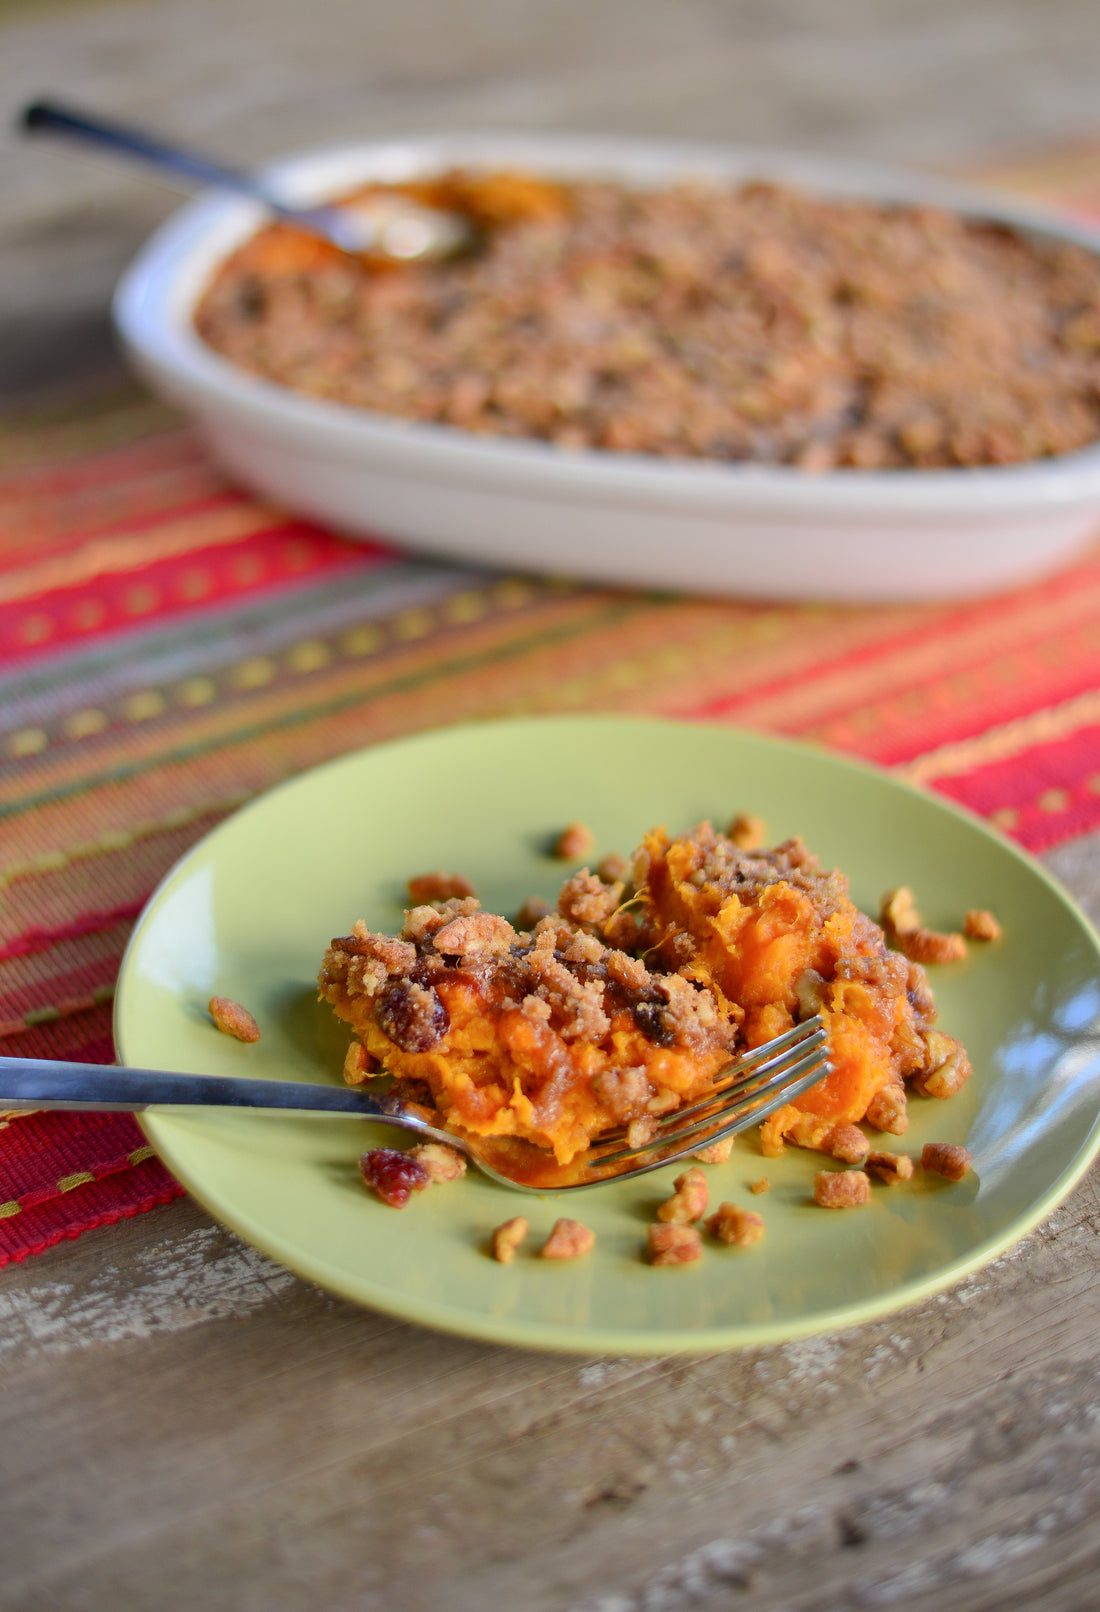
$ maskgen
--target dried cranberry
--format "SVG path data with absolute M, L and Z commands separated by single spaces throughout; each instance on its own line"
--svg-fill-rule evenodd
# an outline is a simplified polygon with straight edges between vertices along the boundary
M 385 1202 L 395 1208 L 404 1208 L 413 1192 L 423 1190 L 430 1182 L 429 1172 L 419 1160 L 401 1150 L 382 1147 L 369 1150 L 360 1158 L 359 1167 L 365 1183 Z
M 637 1026 L 651 1043 L 660 1046 L 671 1046 L 676 1040 L 675 1034 L 669 1027 L 664 1017 L 667 1004 L 663 999 L 638 1002 L 634 1007 L 633 1014 Z
M 267 310 L 267 296 L 265 287 L 261 279 L 255 273 L 243 276 L 237 291 L 238 308 L 244 318 L 251 321 L 259 320 Z
M 427 1051 L 441 1040 L 449 1028 L 449 1014 L 435 990 L 408 980 L 399 979 L 388 984 L 378 996 L 376 1010 L 377 1024 L 402 1051 L 415 1053 Z

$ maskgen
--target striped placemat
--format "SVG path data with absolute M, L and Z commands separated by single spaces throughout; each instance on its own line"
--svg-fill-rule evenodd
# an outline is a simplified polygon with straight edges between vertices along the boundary
M 641 712 L 740 725 L 806 738 L 873 761 L 967 805 L 1036 852 L 1100 826 L 1100 547 L 1042 584 L 966 605 L 860 608 L 750 604 L 592 587 L 565 579 L 502 575 L 409 559 L 383 544 L 353 544 L 249 497 L 225 482 L 185 423 L 118 372 L 8 408 L 0 428 L 0 1052 L 110 1062 L 112 997 L 119 961 L 135 917 L 159 878 L 198 837 L 256 793 L 309 766 L 374 741 L 472 717 L 570 710 Z M 0 1264 L 169 1199 L 180 1192 L 128 1116 L 32 1115 L 7 1124 L 0 1135 Z M 1100 151 L 1080 149 L 994 176 L 1100 212 Z

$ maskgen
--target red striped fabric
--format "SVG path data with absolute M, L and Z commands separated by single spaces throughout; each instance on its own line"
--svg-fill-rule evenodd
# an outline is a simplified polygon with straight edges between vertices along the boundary
M 254 500 L 225 482 L 187 426 L 120 374 L 9 408 L 0 420 L 0 1050 L 11 1055 L 111 1062 L 111 995 L 127 936 L 148 893 L 178 857 L 227 812 L 286 775 L 354 747 L 449 721 L 507 713 L 600 709 L 726 722 L 808 739 L 865 758 L 970 807 L 1037 852 L 1100 828 L 1100 548 L 1030 588 L 967 604 L 866 610 L 642 595 L 541 578 L 499 576 L 411 560 L 383 544 L 354 544 Z M 0 1128 L 0 1265 L 82 1232 L 169 1201 L 180 1191 L 126 1115 L 39 1115 L 16 1118 Z M 1079 150 L 994 177 L 1100 212 L 1100 151 Z

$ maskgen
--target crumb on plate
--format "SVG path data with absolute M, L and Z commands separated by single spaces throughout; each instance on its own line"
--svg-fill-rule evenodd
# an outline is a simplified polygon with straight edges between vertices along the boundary
M 750 814 L 738 814 L 731 821 L 726 831 L 729 838 L 741 851 L 750 852 L 762 849 L 766 842 L 767 829 L 765 820 L 761 817 Z
M 515 1216 L 493 1230 L 491 1241 L 491 1255 L 496 1261 L 506 1264 L 512 1262 L 518 1249 L 527 1237 L 529 1230 L 529 1222 L 525 1216 Z
M 864 1170 L 888 1185 L 894 1185 L 900 1181 L 912 1178 L 914 1171 L 913 1160 L 907 1155 L 875 1150 L 869 1153 L 863 1165 Z
M 964 1147 L 956 1144 L 932 1142 L 925 1144 L 922 1150 L 921 1163 L 924 1169 L 940 1175 L 953 1182 L 961 1180 L 970 1171 L 972 1164 L 972 1153 Z
M 709 1193 L 705 1176 L 698 1167 L 692 1166 L 673 1181 L 674 1190 L 672 1196 L 658 1206 L 656 1214 L 659 1221 L 674 1224 L 689 1224 L 702 1219 L 708 1205 Z
M 440 1184 L 459 1179 L 466 1174 L 467 1165 L 465 1157 L 455 1149 L 440 1143 L 431 1142 L 416 1145 L 409 1150 L 410 1156 L 415 1158 L 427 1171 L 432 1184 Z
M 1002 933 L 1002 926 L 992 912 L 986 909 L 968 909 L 965 915 L 963 927 L 965 936 L 978 941 L 991 942 L 999 939 Z
M 818 1172 L 814 1181 L 814 1201 L 820 1206 L 828 1208 L 843 1208 L 861 1205 L 868 1202 L 870 1195 L 870 1179 L 862 1169 L 838 1172 L 824 1171 Z
M 828 1152 L 836 1160 L 850 1164 L 859 1164 L 865 1159 L 870 1151 L 870 1143 L 864 1132 L 855 1124 L 842 1124 L 833 1127 L 824 1140 L 823 1151 Z
M 247 1044 L 259 1041 L 261 1034 L 259 1026 L 254 1016 L 240 1004 L 228 997 L 214 996 L 209 1000 L 208 1009 L 211 1019 L 219 1031 Z
M 657 1223 L 649 1226 L 647 1234 L 647 1261 L 654 1266 L 671 1266 L 697 1262 L 702 1256 L 702 1242 L 700 1233 L 695 1226 L 672 1223 Z
M 742 1208 L 731 1202 L 723 1202 L 706 1222 L 707 1230 L 720 1241 L 733 1246 L 748 1247 L 761 1240 L 765 1232 L 764 1218 L 757 1212 Z
M 414 906 L 453 899 L 474 897 L 477 893 L 472 883 L 462 875 L 436 870 L 408 878 L 407 889 L 410 901 Z
M 567 1218 L 560 1218 L 555 1223 L 540 1252 L 541 1258 L 563 1260 L 577 1258 L 588 1254 L 596 1244 L 596 1235 L 594 1231 L 579 1221 Z
M 883 894 L 880 909 L 880 923 L 887 936 L 907 958 L 916 963 L 943 963 L 960 960 L 968 953 L 963 933 L 934 931 L 924 926 L 915 905 L 911 889 L 902 885 Z
M 583 822 L 575 821 L 566 826 L 555 842 L 552 855 L 561 860 L 582 860 L 590 854 L 595 844 L 594 836 L 591 829 Z

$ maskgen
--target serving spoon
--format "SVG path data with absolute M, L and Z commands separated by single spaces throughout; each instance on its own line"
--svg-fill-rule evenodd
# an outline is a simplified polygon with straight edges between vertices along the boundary
M 53 133 L 118 152 L 179 175 L 257 200 L 278 218 L 324 240 L 349 254 L 402 263 L 448 258 L 469 247 L 475 238 L 472 223 L 461 214 L 425 206 L 401 194 L 384 194 L 337 205 L 295 206 L 281 197 L 264 182 L 249 174 L 179 147 L 147 131 L 89 114 L 49 99 L 37 99 L 24 109 L 19 120 L 24 130 L 35 133 Z

